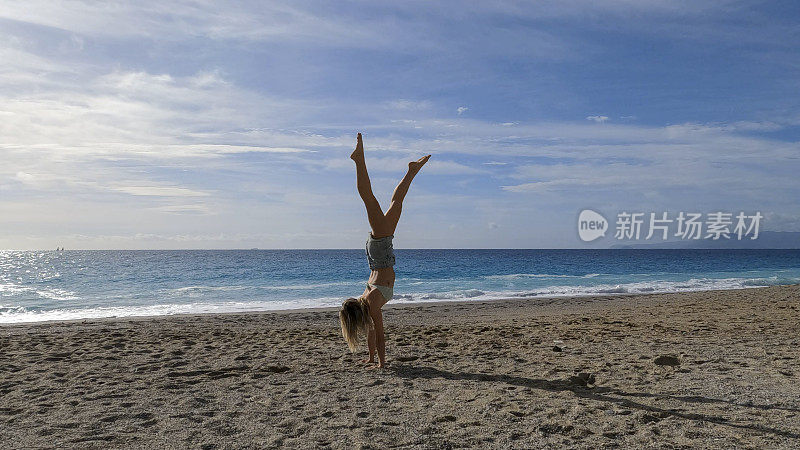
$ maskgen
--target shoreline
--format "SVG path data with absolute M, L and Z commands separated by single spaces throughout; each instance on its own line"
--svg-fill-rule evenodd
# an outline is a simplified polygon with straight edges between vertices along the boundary
M 800 445 L 800 285 L 666 294 L 642 294 L 634 301 L 623 295 L 550 299 L 544 304 L 518 300 L 405 305 L 385 309 L 388 368 L 374 371 L 360 362 L 366 352 L 351 355 L 343 341 L 337 317 L 328 310 L 161 316 L 65 322 L 32 323 L 0 328 L 0 441 L 11 448 L 30 447 L 251 447 L 402 448 L 681 447 L 791 448 Z
M 389 302 L 384 306 L 384 310 L 390 309 L 431 305 L 490 304 L 508 302 L 516 302 L 529 304 L 534 306 L 543 304 L 535 300 L 543 300 L 550 304 L 557 300 L 563 300 L 565 304 L 570 301 L 587 300 L 603 298 L 611 299 L 617 298 L 641 297 L 702 292 L 714 292 L 747 291 L 755 289 L 766 289 L 778 287 L 800 286 L 800 284 L 789 284 L 785 285 L 757 286 L 727 289 L 714 289 L 691 291 L 656 292 L 616 293 L 592 294 L 565 296 L 538 296 L 519 298 L 504 298 L 480 300 L 443 300 L 408 302 Z M 220 315 L 285 314 L 312 312 L 333 312 L 338 311 L 338 305 L 330 307 L 323 307 L 243 311 L 227 311 L 203 313 L 188 313 L 153 315 L 114 316 L 93 318 L 55 319 L 25 322 L 0 322 L 0 329 L 6 327 L 79 323 L 137 320 L 155 320 L 159 318 L 180 317 L 199 317 Z

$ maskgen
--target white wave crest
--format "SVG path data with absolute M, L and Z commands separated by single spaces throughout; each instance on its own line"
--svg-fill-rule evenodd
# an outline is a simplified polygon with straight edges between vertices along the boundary
M 695 278 L 680 281 L 652 280 L 617 284 L 579 285 L 556 285 L 524 290 L 491 291 L 478 289 L 445 290 L 437 292 L 408 292 L 410 283 L 396 285 L 393 300 L 405 303 L 445 301 L 479 301 L 499 299 L 521 298 L 575 297 L 580 296 L 678 292 L 709 290 L 737 289 L 800 283 L 800 277 L 781 276 L 754 278 Z M 339 297 L 324 297 L 295 300 L 274 300 L 261 296 L 252 300 L 181 303 L 167 303 L 133 306 L 107 306 L 87 308 L 71 308 L 49 309 L 27 308 L 6 302 L 0 306 L 0 323 L 14 323 L 113 317 L 152 316 L 182 314 L 195 314 L 337 307 L 343 299 Z M 185 286 L 181 292 L 206 289 L 235 290 L 246 288 L 241 286 Z M 42 291 L 37 294 L 52 299 L 58 299 L 62 296 L 73 295 L 68 291 Z M 14 285 L 2 284 L 2 292 L 18 292 L 31 289 Z
M 158 316 L 182 314 L 204 314 L 265 311 L 317 308 L 338 306 L 342 303 L 340 298 L 320 298 L 290 301 L 219 302 L 213 303 L 165 304 L 138 306 L 123 306 L 45 310 L 30 309 L 19 306 L 0 307 L 0 323 L 21 323 L 89 319 L 153 316 Z

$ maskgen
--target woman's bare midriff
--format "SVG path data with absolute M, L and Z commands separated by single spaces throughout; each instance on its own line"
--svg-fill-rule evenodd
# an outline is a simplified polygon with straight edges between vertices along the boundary
M 395 280 L 395 272 L 392 267 L 388 267 L 375 270 L 372 270 L 369 278 L 368 282 L 372 284 L 387 286 L 393 288 Z

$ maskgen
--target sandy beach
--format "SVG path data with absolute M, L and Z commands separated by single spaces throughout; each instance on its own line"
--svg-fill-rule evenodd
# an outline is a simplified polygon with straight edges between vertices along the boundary
M 118 319 L 0 326 L 0 444 L 3 448 L 44 447 L 232 448 L 284 446 L 298 448 L 393 448 L 682 447 L 798 448 L 800 439 L 800 286 L 669 294 L 460 303 L 386 306 L 388 370 L 365 369 L 362 354 L 350 355 L 341 337 L 335 310 Z

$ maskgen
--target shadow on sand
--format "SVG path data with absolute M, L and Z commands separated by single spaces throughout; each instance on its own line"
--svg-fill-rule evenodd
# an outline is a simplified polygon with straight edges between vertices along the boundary
M 411 379 L 431 379 L 438 378 L 450 380 L 466 380 L 499 383 L 553 392 L 562 391 L 571 391 L 578 397 L 615 404 L 622 407 L 644 411 L 655 415 L 659 418 L 674 417 L 711 423 L 796 439 L 800 439 L 799 433 L 753 424 L 745 424 L 733 423 L 724 417 L 660 408 L 631 400 L 627 397 L 670 399 L 693 403 L 718 403 L 736 407 L 760 409 L 764 410 L 779 409 L 790 411 L 800 411 L 796 409 L 776 406 L 740 404 L 728 401 L 698 396 L 677 396 L 661 395 L 639 392 L 626 392 L 618 389 L 599 386 L 587 387 L 568 380 L 549 380 L 509 375 L 462 372 L 453 372 L 425 366 L 413 366 L 396 363 L 389 367 L 400 377 Z

